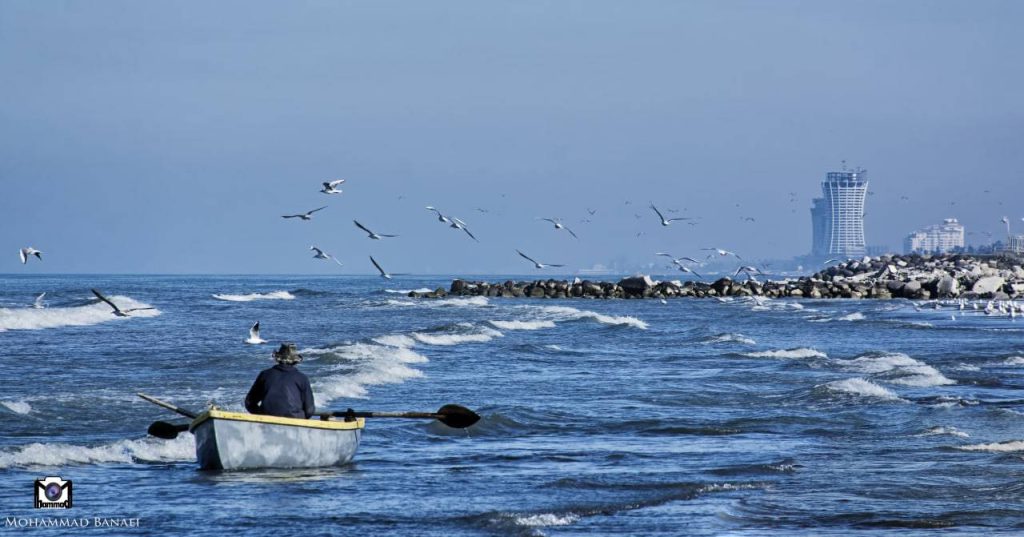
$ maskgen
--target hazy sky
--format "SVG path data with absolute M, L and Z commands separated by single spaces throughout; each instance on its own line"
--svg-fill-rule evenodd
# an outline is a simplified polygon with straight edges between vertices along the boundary
M 623 1 L 389 2 L 149 2 L 0 0 L 0 272 L 367 273 L 371 253 L 392 272 L 460 274 L 533 271 L 514 251 L 515 247 L 545 262 L 584 267 L 615 260 L 649 263 L 657 250 L 692 256 L 709 245 L 733 249 L 748 258 L 793 256 L 810 251 L 810 204 L 825 173 L 847 163 L 868 168 L 867 243 L 899 248 L 906 232 L 956 216 L 972 231 L 1002 234 L 1004 214 L 1024 230 L 1024 2 L 1011 1 Z M 481 243 L 438 223 L 423 206 L 434 205 L 465 220 Z M 646 205 L 651 202 L 701 220 L 662 228 Z M 30 244 L 44 251 L 44 262 L 21 267 L 16 250 Z M 353 218 L 380 232 L 402 236 L 373 242 L 352 225 Z M 311 243 L 339 256 L 345 267 L 311 259 Z M 320 181 L 347 178 L 340 197 L 319 194 Z M 581 236 L 578 241 L 535 217 L 560 217 Z M 310 223 L 279 218 L 328 204 Z

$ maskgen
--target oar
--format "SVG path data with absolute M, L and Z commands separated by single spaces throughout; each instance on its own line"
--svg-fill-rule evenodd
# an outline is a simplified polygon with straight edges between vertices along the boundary
M 177 437 L 179 433 L 187 431 L 189 426 L 188 424 L 173 424 L 162 421 L 158 421 L 151 424 L 147 430 L 148 434 L 163 439 L 173 439 Z M 197 414 L 191 411 L 173 405 L 140 392 L 136 394 L 141 398 L 147 401 L 192 419 L 196 418 Z
M 331 417 L 342 417 L 351 419 L 358 418 L 391 418 L 436 419 L 450 428 L 466 428 L 476 423 L 481 418 L 476 413 L 462 406 L 451 404 L 443 405 L 437 412 L 361 412 L 350 409 L 346 411 L 338 411 L 319 414 L 322 420 Z

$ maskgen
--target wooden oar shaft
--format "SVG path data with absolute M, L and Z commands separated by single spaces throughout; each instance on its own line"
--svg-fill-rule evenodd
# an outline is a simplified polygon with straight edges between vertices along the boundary
M 437 419 L 444 417 L 440 414 L 430 412 L 355 412 L 350 415 L 355 417 L 370 418 L 408 418 Z M 335 416 L 345 416 L 350 414 L 343 412 L 335 412 Z
M 198 416 L 195 413 L 166 402 L 147 395 L 138 391 L 137 395 L 141 398 L 147 401 L 187 417 L 194 419 Z

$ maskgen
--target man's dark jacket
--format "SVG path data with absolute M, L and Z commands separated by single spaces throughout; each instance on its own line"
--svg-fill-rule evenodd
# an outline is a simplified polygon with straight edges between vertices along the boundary
M 245 399 L 245 406 L 249 413 L 275 416 L 297 418 L 310 418 L 315 412 L 314 398 L 308 377 L 291 365 L 278 364 L 262 371 L 257 378 Z

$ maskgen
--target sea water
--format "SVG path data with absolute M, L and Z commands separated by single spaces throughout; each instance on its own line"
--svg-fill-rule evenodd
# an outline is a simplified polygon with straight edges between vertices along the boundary
M 443 277 L 401 277 L 391 281 L 357 277 L 169 276 L 81 276 L 0 276 L 0 517 L 3 522 L 39 518 L 137 520 L 137 527 L 116 527 L 118 533 L 223 535 L 227 532 L 282 535 L 759 535 L 900 534 L 1024 532 L 1024 321 L 947 308 L 917 310 L 910 301 L 679 300 L 570 300 L 482 298 L 409 299 L 405 292 L 448 285 Z M 336 468 L 218 472 L 198 471 L 191 434 L 169 441 L 145 436 L 152 421 L 178 418 L 136 397 L 139 390 L 194 410 L 213 404 L 238 411 L 256 373 L 272 364 L 271 351 L 284 341 L 297 343 L 320 410 L 434 410 L 450 402 L 476 409 L 483 420 L 463 431 L 424 421 L 370 419 L 354 463 Z M 70 510 L 33 509 L 33 481 L 47 475 L 72 480 L 74 500 Z M 154 307 L 118 319 L 88 291 L 95 286 L 123 308 Z M 245 345 L 249 325 L 259 319 L 267 345 Z M 32 308 L 35 297 L 45 290 L 45 309 Z M 36 532 L 64 533 L 67 529 L 31 528 Z

